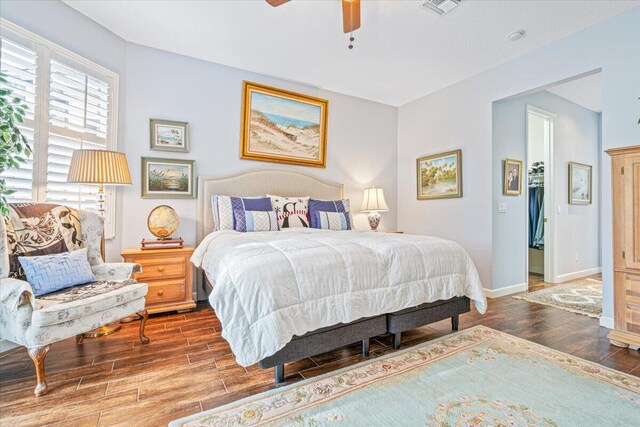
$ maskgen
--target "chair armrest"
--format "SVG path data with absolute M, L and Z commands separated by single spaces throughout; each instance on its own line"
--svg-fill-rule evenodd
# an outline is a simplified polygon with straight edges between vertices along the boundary
M 97 281 L 98 280 L 104 280 L 117 281 L 129 279 L 134 274 L 142 271 L 141 265 L 137 263 L 102 263 L 91 267 Z
M 0 281 L 0 303 L 11 312 L 15 312 L 20 305 L 28 305 L 33 309 L 36 305 L 33 291 L 29 283 L 25 281 L 13 278 L 2 278 Z

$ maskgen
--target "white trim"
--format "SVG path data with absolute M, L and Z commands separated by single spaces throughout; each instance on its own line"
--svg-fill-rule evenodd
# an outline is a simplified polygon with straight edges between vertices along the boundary
M 15 24 L 3 18 L 0 18 L 0 33 L 8 33 L 32 45 L 38 56 L 37 62 L 36 115 L 40 112 L 40 121 L 36 127 L 34 124 L 34 153 L 47 153 L 49 132 L 49 105 L 50 59 L 54 58 L 71 65 L 86 73 L 105 79 L 109 84 L 109 126 L 106 144 L 108 150 L 117 150 L 118 144 L 118 115 L 119 75 L 115 72 Z M 33 155 L 39 158 L 37 166 L 34 161 L 33 182 L 33 200 L 44 201 L 46 197 L 46 178 L 47 156 Z M 109 186 L 106 210 L 105 239 L 111 239 L 115 237 L 115 227 L 117 192 L 117 188 Z M 48 114 L 41 114 L 44 110 Z
M 576 279 L 577 279 L 593 275 L 601 273 L 602 270 L 600 266 L 595 268 L 593 268 L 574 272 L 560 275 L 557 276 L 557 281 L 554 283 L 561 283 Z
M 556 283 L 557 279 L 556 274 L 556 212 L 555 208 L 556 204 L 556 196 L 555 191 L 545 191 L 544 212 L 545 223 L 544 244 L 544 281 L 550 283 Z M 554 189 L 555 182 L 554 171 L 554 121 L 557 115 L 553 113 L 531 105 L 527 103 L 526 107 L 525 128 L 525 163 L 528 165 L 529 134 L 529 113 L 548 120 L 549 126 L 549 143 L 545 144 L 544 151 L 545 155 L 544 184 L 547 190 Z M 529 194 L 527 185 L 526 201 L 526 205 L 527 225 L 528 223 L 529 209 Z M 526 249 L 526 260 L 525 271 L 529 272 L 529 248 L 527 244 Z M 527 184 L 528 182 L 528 166 L 524 169 L 527 171 Z
M 5 339 L 0 339 L 0 354 L 2 354 L 9 351 L 14 349 L 20 347 L 20 345 Z
M 609 317 L 606 317 L 602 316 L 599 321 L 599 325 L 608 329 L 614 329 L 614 319 Z
M 528 290 L 528 284 L 526 283 L 522 283 L 500 288 L 494 290 L 490 289 L 484 288 L 484 290 L 486 297 L 492 299 L 501 297 L 521 292 Z

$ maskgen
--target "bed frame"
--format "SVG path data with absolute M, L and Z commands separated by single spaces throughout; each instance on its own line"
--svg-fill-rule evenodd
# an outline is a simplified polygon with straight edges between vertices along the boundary
M 456 297 L 451 299 L 429 303 L 392 313 L 382 313 L 378 316 L 362 319 L 346 324 L 340 324 L 312 331 L 300 336 L 296 336 L 283 348 L 273 355 L 261 360 L 258 364 L 262 369 L 274 368 L 276 385 L 285 381 L 284 364 L 330 351 L 358 342 L 362 342 L 362 357 L 369 357 L 369 342 L 370 338 L 390 333 L 393 335 L 393 344 L 396 349 L 400 348 L 401 336 L 402 332 L 451 317 L 453 331 L 458 329 L 459 315 L 470 311 L 470 300 L 466 297 Z M 344 197 L 344 188 L 342 184 L 324 180 L 294 169 L 284 168 L 258 168 L 228 176 L 199 176 L 198 181 L 197 220 L 197 243 L 199 244 L 205 236 L 214 230 L 214 220 L 211 207 L 211 195 L 216 194 L 225 194 L 243 197 L 271 194 L 286 196 L 308 195 L 320 199 L 340 199 Z M 198 268 L 197 283 L 198 300 L 206 299 L 212 288 L 212 283 L 203 270 Z

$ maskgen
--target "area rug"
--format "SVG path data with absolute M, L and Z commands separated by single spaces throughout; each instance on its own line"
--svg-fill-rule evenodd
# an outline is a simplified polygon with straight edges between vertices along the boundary
M 572 312 L 589 316 L 590 317 L 600 318 L 602 313 L 602 282 L 594 279 L 584 279 L 579 281 L 553 286 L 536 291 L 514 296 L 514 298 L 551 306 Z
M 234 403 L 171 422 L 170 426 L 332 426 L 541 426 L 617 426 L 634 425 L 640 411 L 640 379 L 483 326 L 477 326 L 430 342 L 387 355 L 322 376 L 253 396 Z

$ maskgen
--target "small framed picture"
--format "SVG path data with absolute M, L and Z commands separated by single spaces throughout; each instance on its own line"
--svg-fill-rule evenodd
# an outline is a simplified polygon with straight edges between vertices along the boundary
M 504 159 L 504 175 L 503 194 L 510 196 L 517 196 L 521 195 L 522 189 L 522 175 L 523 161 L 512 159 Z
M 458 198 L 462 197 L 462 168 L 461 149 L 457 150 L 423 157 L 417 159 L 417 200 L 424 200 L 450 198 Z
M 581 204 L 583 205 L 592 203 L 592 166 L 569 161 L 569 186 L 568 190 L 569 198 L 569 204 Z
M 189 152 L 188 123 L 176 121 L 155 119 L 150 119 L 150 150 L 177 152 Z
M 166 199 L 195 198 L 196 194 L 194 160 L 187 160 L 158 158 L 142 157 L 142 186 L 141 197 L 149 199 Z

